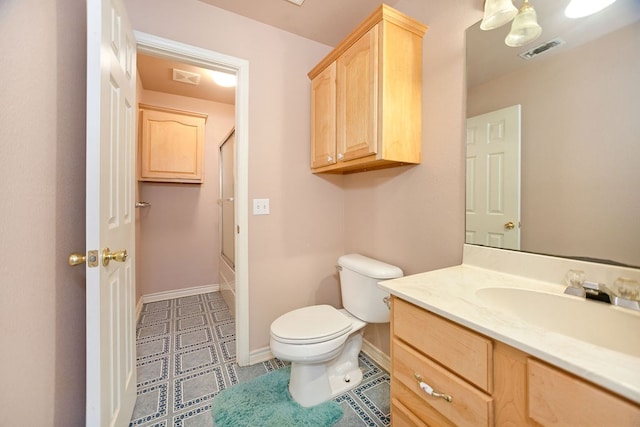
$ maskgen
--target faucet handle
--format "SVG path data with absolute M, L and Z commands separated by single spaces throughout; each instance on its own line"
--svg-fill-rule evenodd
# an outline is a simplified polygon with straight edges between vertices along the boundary
M 585 275 L 584 271 L 575 269 L 571 269 L 566 273 L 565 278 L 565 282 L 567 286 L 564 292 L 566 294 L 582 297 L 586 297 L 586 292 L 582 285 L 584 281 Z
M 640 301 L 640 284 L 637 280 L 625 277 L 620 277 L 613 283 L 618 295 L 625 299 L 635 301 Z
M 571 269 L 566 273 L 565 280 L 567 286 L 577 288 L 581 288 L 583 283 L 585 280 L 585 274 L 583 270 Z

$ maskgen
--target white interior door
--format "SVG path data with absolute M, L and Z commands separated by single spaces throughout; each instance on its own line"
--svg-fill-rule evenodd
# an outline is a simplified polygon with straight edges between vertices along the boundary
M 516 105 L 467 119 L 466 146 L 467 151 L 466 166 L 466 243 L 478 244 L 505 249 L 520 249 L 520 128 L 521 106 Z
M 129 424 L 136 398 L 135 348 L 135 321 L 134 240 L 135 236 L 134 189 L 136 94 L 136 44 L 122 0 L 87 0 L 87 110 L 86 235 L 87 263 L 86 285 L 87 383 L 86 422 L 87 426 L 117 426 Z

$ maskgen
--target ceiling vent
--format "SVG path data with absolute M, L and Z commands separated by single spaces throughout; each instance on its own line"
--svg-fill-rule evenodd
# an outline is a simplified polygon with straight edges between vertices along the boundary
M 173 81 L 194 85 L 198 85 L 200 81 L 200 74 L 174 68 L 173 71 Z
M 528 60 L 532 58 L 562 45 L 566 43 L 562 38 L 557 38 L 540 45 L 518 55 L 523 59 Z

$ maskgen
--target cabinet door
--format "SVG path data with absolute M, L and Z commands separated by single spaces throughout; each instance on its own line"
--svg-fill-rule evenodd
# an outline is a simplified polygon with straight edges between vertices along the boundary
M 344 161 L 360 158 L 377 153 L 377 142 L 379 78 L 378 68 L 379 58 L 378 45 L 380 24 L 377 24 L 356 42 L 336 61 L 337 67 L 337 137 L 338 159 Z
M 640 406 L 625 400 L 580 379 L 532 359 L 528 359 L 528 397 L 529 415 L 535 422 L 545 426 L 565 426 L 569 425 L 598 427 L 603 426 L 630 427 L 640 425 Z
M 336 64 L 334 62 L 320 74 L 311 81 L 311 168 L 316 168 L 329 165 L 336 163 Z
M 141 108 L 140 153 L 141 157 L 140 166 L 140 181 L 147 181 L 203 183 L 204 128 L 206 115 L 186 112 L 177 112 L 159 107 Z

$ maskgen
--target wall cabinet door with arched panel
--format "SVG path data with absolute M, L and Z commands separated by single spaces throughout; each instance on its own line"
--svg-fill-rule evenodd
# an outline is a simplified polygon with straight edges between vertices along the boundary
M 177 110 L 161 107 L 139 104 L 140 114 L 140 145 L 139 150 L 140 158 L 139 181 L 147 181 L 188 183 L 202 183 L 204 178 L 203 171 L 203 162 L 205 139 L 205 126 L 207 115 L 201 113 Z

